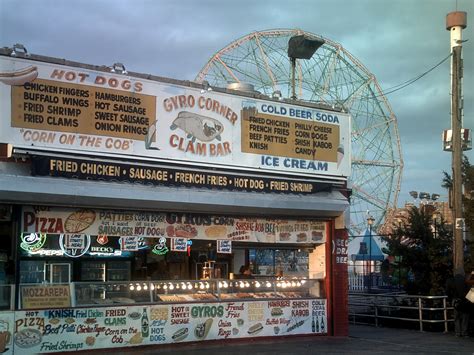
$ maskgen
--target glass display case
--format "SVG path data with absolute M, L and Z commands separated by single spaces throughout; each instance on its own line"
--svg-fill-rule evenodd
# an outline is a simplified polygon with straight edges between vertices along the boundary
M 324 279 L 251 279 L 228 280 L 221 279 L 219 280 L 147 281 L 92 283 L 75 283 L 77 305 L 120 304 L 149 303 L 180 303 L 216 301 L 256 300 L 275 299 L 326 298 Z

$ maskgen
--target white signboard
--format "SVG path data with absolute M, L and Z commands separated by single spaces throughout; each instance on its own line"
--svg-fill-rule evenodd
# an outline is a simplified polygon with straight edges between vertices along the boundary
M 0 123 L 0 141 L 18 147 L 60 151 L 64 153 L 86 152 L 90 154 L 119 156 L 135 160 L 142 159 L 218 167 L 227 167 L 259 171 L 310 176 L 330 176 L 342 178 L 349 176 L 351 168 L 351 154 L 350 115 L 272 101 L 251 99 L 214 91 L 203 93 L 197 89 L 122 75 L 10 57 L 0 56 L 0 107 L 2 119 Z M 214 181 L 217 187 L 226 181 Z
M 133 346 L 214 340 L 251 338 L 255 337 L 284 336 L 302 334 L 327 334 L 327 322 L 326 299 L 280 299 L 266 301 L 181 304 L 171 304 L 136 306 L 122 306 L 98 308 L 62 309 L 31 311 L 16 311 L 16 322 L 9 315 L 4 332 L 12 336 L 4 336 L 5 349 L 14 346 L 14 354 L 32 354 Z
M 217 240 L 217 253 L 232 254 L 232 241 L 230 240 Z
M 120 237 L 120 242 L 121 250 L 124 251 L 136 251 L 139 249 L 138 244 L 138 237 L 132 236 L 125 236 L 121 238 Z
M 83 249 L 85 246 L 85 236 L 80 234 L 65 234 L 64 237 L 64 246 L 69 249 Z
M 185 252 L 187 251 L 188 243 L 188 239 L 186 238 L 171 238 L 171 251 Z

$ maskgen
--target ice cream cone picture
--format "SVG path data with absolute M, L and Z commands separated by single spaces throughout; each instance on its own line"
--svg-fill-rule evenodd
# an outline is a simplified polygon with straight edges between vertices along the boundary
M 339 146 L 337 150 L 337 167 L 339 167 L 342 160 L 344 156 L 344 148 L 342 144 Z

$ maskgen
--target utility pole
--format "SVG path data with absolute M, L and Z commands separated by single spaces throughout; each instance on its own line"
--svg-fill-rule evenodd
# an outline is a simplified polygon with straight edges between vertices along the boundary
M 462 147 L 462 138 L 461 134 L 462 122 L 462 108 L 460 104 L 462 95 L 461 79 L 462 75 L 462 61 L 461 57 L 462 49 L 462 30 L 466 28 L 467 20 L 467 16 L 466 12 L 455 11 L 448 14 L 446 18 L 446 27 L 450 34 L 450 43 L 452 56 L 451 61 L 451 119 L 452 141 L 452 166 L 453 188 L 453 234 L 454 238 L 453 243 L 453 272 L 464 267 L 464 257 L 463 230 L 456 227 L 456 220 L 462 217 L 462 174 L 461 169 Z

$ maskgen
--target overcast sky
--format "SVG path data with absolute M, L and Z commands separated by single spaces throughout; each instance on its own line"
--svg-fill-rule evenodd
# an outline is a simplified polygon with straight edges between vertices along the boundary
M 270 1 L 246 0 L 233 1 L 215 0 L 69 0 L 0 0 L 0 46 L 11 46 L 15 43 L 23 43 L 30 53 L 62 58 L 95 65 L 110 65 L 117 62 L 123 62 L 128 70 L 175 78 L 192 80 L 212 55 L 234 40 L 254 31 L 278 28 L 298 28 L 338 42 L 372 72 L 384 90 L 413 78 L 429 69 L 450 53 L 449 32 L 445 29 L 446 14 L 456 10 L 468 12 L 468 27 L 463 33 L 463 37 L 470 40 L 463 45 L 464 69 L 464 127 L 474 129 L 474 0 L 274 0 Z M 387 96 L 398 121 L 405 166 L 399 200 L 399 205 L 411 199 L 407 193 L 412 190 L 440 193 L 445 200 L 448 193 L 441 188 L 442 170 L 450 171 L 451 155 L 442 151 L 441 136 L 442 130 L 450 127 L 450 66 L 449 60 L 428 75 L 407 88 Z M 474 165 L 474 152 L 467 152 L 470 162 Z

